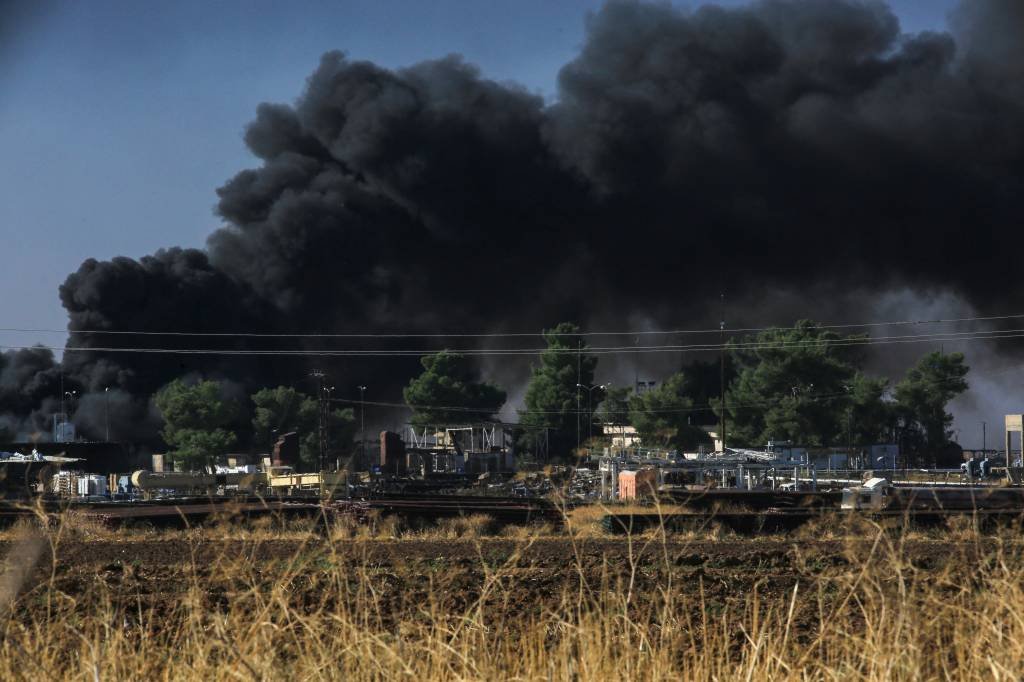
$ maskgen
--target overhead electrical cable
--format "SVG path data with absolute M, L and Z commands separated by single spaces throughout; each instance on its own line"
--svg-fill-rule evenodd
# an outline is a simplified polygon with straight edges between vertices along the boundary
M 191 337 L 284 338 L 366 339 L 405 338 L 441 339 L 454 338 L 539 338 L 544 336 L 544 332 L 530 332 L 428 333 L 406 332 L 384 333 L 303 333 L 239 332 L 163 331 L 95 329 L 64 329 L 21 327 L 0 328 L 0 332 L 11 333 L 35 333 L 146 336 Z M 935 319 L 885 321 L 833 324 L 815 324 L 816 329 L 846 329 L 976 322 L 987 322 L 1024 319 L 1024 313 L 1006 315 Z M 639 330 L 621 331 L 584 331 L 560 334 L 573 337 L 675 335 L 720 333 L 721 329 L 716 327 L 707 329 Z M 749 333 L 776 330 L 786 331 L 799 328 L 795 326 L 767 326 L 729 329 L 728 333 Z
M 534 356 L 546 353 L 578 354 L 581 349 L 571 348 L 437 349 L 404 349 L 400 350 L 378 349 L 247 349 L 119 347 L 109 346 L 50 346 L 38 345 L 0 345 L 0 350 L 20 350 L 41 349 L 59 352 L 89 352 L 196 355 L 296 357 L 416 357 L 449 353 L 456 353 L 468 356 Z M 700 344 L 667 344 L 663 345 L 590 347 L 582 350 L 589 355 L 603 355 L 653 353 L 704 352 L 725 349 L 734 351 L 796 348 L 822 346 L 830 347 L 865 346 L 911 343 L 950 343 L 1020 338 L 1024 336 L 1024 329 L 960 332 L 892 336 L 785 341 L 763 340 Z
M 358 399 L 330 398 L 330 402 L 352 405 L 363 405 L 376 407 L 395 408 L 429 411 L 463 412 L 469 414 L 496 414 L 502 411 L 488 408 L 475 408 L 463 406 L 439 405 L 414 405 L 403 402 L 371 401 L 362 401 Z M 620 413 L 667 414 L 702 412 L 719 407 L 721 403 L 717 401 L 701 405 L 693 405 L 683 408 L 636 409 L 628 408 Z M 817 402 L 852 397 L 852 389 L 838 392 L 828 393 L 800 392 L 793 397 L 808 402 Z M 517 414 L 554 415 L 597 414 L 597 410 L 574 409 L 564 410 L 540 410 L 516 409 Z M 755 408 L 776 405 L 778 400 L 762 400 L 729 405 L 730 409 L 741 408 Z M 921 383 L 935 386 L 962 381 L 962 377 L 950 377 L 946 379 L 925 381 Z M 1020 367 L 1019 366 L 1000 370 L 992 374 L 1001 374 Z

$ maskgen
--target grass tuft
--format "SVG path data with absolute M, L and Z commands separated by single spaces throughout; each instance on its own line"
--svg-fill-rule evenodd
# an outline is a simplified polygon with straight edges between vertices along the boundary
M 387 517 L 337 520 L 325 533 L 310 522 L 231 522 L 183 531 L 111 530 L 70 514 L 55 524 L 24 523 L 0 536 L 5 559 L 0 580 L 7 593 L 0 622 L 0 679 L 267 679 L 343 680 L 620 679 L 859 679 L 863 680 L 1020 679 L 1024 669 L 1024 543 L 1012 529 L 982 534 L 970 523 L 947 529 L 901 533 L 862 521 L 850 525 L 835 517 L 788 536 L 740 537 L 710 527 L 676 534 L 659 527 L 634 536 L 608 536 L 599 529 L 600 509 L 574 509 L 564 527 L 500 527 L 490 516 L 455 517 L 430 526 Z

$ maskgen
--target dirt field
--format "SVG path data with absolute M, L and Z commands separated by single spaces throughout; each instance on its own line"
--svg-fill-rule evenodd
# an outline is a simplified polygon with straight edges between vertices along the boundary
M 343 529 L 326 535 L 293 527 L 273 529 L 226 526 L 184 531 L 118 531 L 72 524 L 40 536 L 22 529 L 8 532 L 0 542 L 6 570 L 4 581 L 36 551 L 38 560 L 19 582 L 0 643 L 0 676 L 96 679 L 212 679 L 230 674 L 245 679 L 303 678 L 314 679 L 489 679 L 500 678 L 655 679 L 748 677 L 857 677 L 868 679 L 955 677 L 1013 677 L 1024 669 L 1024 647 L 978 649 L 973 642 L 1024 642 L 1024 623 L 1013 615 L 1024 601 L 1024 549 L 1015 532 L 986 537 L 957 528 L 909 534 L 878 528 L 807 527 L 790 534 L 743 538 L 714 528 L 686 535 L 653 533 L 612 538 L 582 521 L 563 531 L 494 528 L 484 520 L 472 519 L 425 531 Z
M 272 582 L 286 575 L 290 581 L 316 583 L 317 577 L 336 571 L 376 578 L 380 601 L 389 608 L 380 614 L 385 621 L 402 618 L 432 599 L 444 610 L 459 611 L 480 598 L 490 576 L 500 574 L 502 603 L 524 613 L 538 614 L 557 607 L 569 593 L 579 589 L 630 589 L 642 598 L 667 587 L 719 609 L 741 608 L 755 591 L 764 599 L 779 598 L 791 592 L 798 581 L 810 586 L 844 574 L 872 553 L 872 540 L 852 538 L 822 540 L 800 537 L 663 540 L 650 538 L 418 539 L 337 541 L 322 538 L 237 540 L 207 539 L 200 533 L 177 533 L 161 539 L 89 540 L 74 539 L 61 542 L 54 553 L 44 552 L 31 582 L 47 583 L 68 596 L 102 591 L 115 604 L 159 611 L 178 602 L 181 594 L 198 585 L 214 610 L 240 591 L 248 591 L 254 578 Z M 992 542 L 908 539 L 898 544 L 899 559 L 917 580 L 962 573 L 964 567 L 977 566 Z M 9 553 L 11 542 L 0 543 L 0 553 Z M 249 569 L 244 576 L 239 574 L 240 565 Z

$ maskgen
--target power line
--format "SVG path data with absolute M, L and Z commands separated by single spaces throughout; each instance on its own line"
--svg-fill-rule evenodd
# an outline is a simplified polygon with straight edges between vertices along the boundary
M 362 402 L 354 399 L 330 398 L 331 402 L 354 405 L 363 404 L 377 407 L 398 408 L 427 411 L 445 411 L 490 415 L 501 411 L 488 408 L 475 408 L 463 406 L 439 405 L 414 405 L 403 402 L 371 401 Z M 717 402 L 698 405 L 692 405 L 685 408 L 635 409 L 627 408 L 624 412 L 647 414 L 668 414 L 701 412 L 719 407 L 721 403 Z M 828 393 L 800 393 L 799 398 L 803 401 L 817 402 L 852 397 L 852 390 L 845 390 L 840 392 Z M 531 410 L 515 410 L 519 415 L 566 415 L 591 414 L 591 410 Z M 730 408 L 753 408 L 779 404 L 777 400 L 768 399 L 760 401 L 730 404 Z M 964 377 L 951 377 L 944 379 L 921 382 L 935 386 L 964 380 Z M 1020 368 L 1016 366 L 1003 369 L 989 374 L 1001 374 Z
M 417 333 L 412 332 L 378 333 L 293 333 L 165 331 L 92 329 L 65 329 L 18 327 L 0 328 L 0 332 L 15 333 L 37 333 L 147 336 L 192 337 L 283 338 L 367 339 L 404 338 L 441 339 L 450 338 L 542 338 L 545 332 Z M 1001 321 L 1024 318 L 1024 314 L 936 319 L 882 321 L 815 325 L 819 329 L 846 329 L 979 322 Z M 679 335 L 719 333 L 719 328 L 704 329 L 641 330 L 621 331 L 584 331 L 559 334 L 570 337 Z M 748 333 L 775 330 L 783 331 L 797 329 L 797 326 L 768 326 L 730 329 L 731 333 Z
M 447 353 L 456 353 L 468 356 L 533 356 L 545 353 L 577 353 L 575 348 L 466 349 L 448 350 L 444 349 L 398 350 L 376 349 L 218 349 L 124 347 L 98 346 L 50 346 L 38 345 L 0 345 L 0 350 L 27 350 L 38 349 L 62 352 L 118 353 L 274 357 L 417 357 Z M 964 342 L 1024 338 L 1024 329 L 1005 330 L 961 332 L 875 337 L 828 339 L 813 339 L 793 341 L 761 341 L 697 344 L 668 344 L 664 345 L 591 347 L 584 350 L 588 355 L 605 355 L 651 353 L 704 352 L 724 349 L 733 351 L 822 347 L 871 346 L 910 343 Z

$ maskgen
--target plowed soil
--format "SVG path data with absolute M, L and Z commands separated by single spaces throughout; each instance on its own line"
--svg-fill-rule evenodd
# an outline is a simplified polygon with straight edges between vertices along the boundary
M 755 592 L 763 598 L 786 598 L 796 584 L 816 585 L 798 611 L 798 618 L 814 619 L 815 606 L 810 594 L 834 577 L 850 576 L 866 559 L 893 562 L 911 574 L 927 580 L 975 565 L 989 551 L 984 542 L 919 539 L 894 543 L 877 537 L 828 540 L 787 537 L 685 541 L 550 538 L 530 540 L 491 539 L 331 541 L 317 536 L 306 540 L 225 540 L 184 534 L 157 539 L 69 539 L 46 547 L 23 593 L 42 593 L 41 587 L 52 588 L 73 599 L 98 595 L 125 608 L 156 614 L 176 607 L 185 593 L 196 594 L 211 609 L 228 609 L 234 600 L 252 600 L 256 594 L 287 582 L 294 602 L 312 609 L 324 607 L 322 594 L 337 595 L 371 585 L 382 622 L 397 620 L 423 610 L 426 604 L 451 614 L 480 602 L 500 601 L 505 613 L 538 614 L 561 608 L 572 595 L 630 591 L 650 598 L 669 588 L 705 610 L 742 606 Z M 316 586 L 343 577 L 349 588 L 323 590 Z M 0 542 L 0 555 L 16 560 L 17 545 Z

